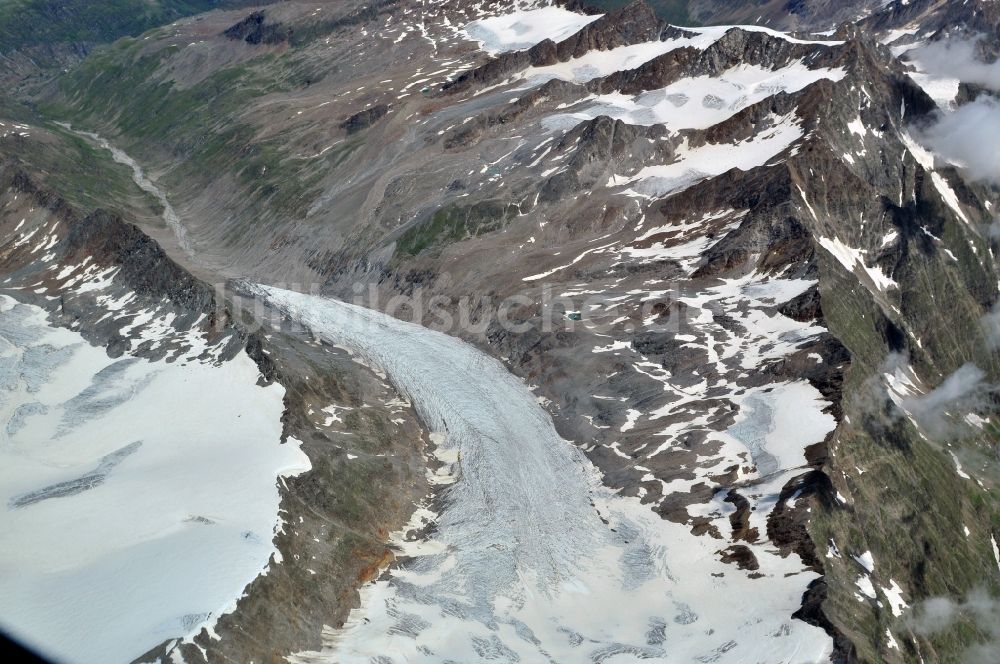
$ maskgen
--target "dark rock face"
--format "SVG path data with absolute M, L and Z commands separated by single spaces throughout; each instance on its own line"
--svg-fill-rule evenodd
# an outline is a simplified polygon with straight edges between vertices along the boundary
M 354 114 L 341 123 L 340 127 L 345 130 L 350 134 L 361 132 L 371 127 L 388 114 L 390 110 L 390 106 L 386 104 L 379 104 Z
M 938 0 L 895 0 L 859 23 L 862 30 L 882 32 L 914 25 L 919 26 L 920 34 L 937 38 L 962 36 L 968 38 L 985 36 L 993 38 L 985 40 L 986 48 L 996 54 L 996 39 L 1000 32 L 1000 7 L 991 2 L 942 2 Z
M 214 294 L 210 287 L 194 278 L 189 273 L 167 257 L 160 246 L 137 227 L 103 210 L 97 210 L 72 226 L 67 239 L 67 260 L 91 256 L 108 264 L 122 266 L 121 275 L 136 292 L 152 296 L 165 296 L 180 306 L 207 313 L 215 310 Z
M 978 84 L 961 81 L 958 94 L 956 98 L 956 103 L 962 105 L 973 102 L 981 97 L 986 96 L 997 98 L 997 93 L 984 86 Z
M 585 27 L 577 33 L 557 44 L 555 54 L 558 61 L 564 62 L 572 58 L 579 57 L 590 51 L 603 51 L 622 46 L 652 41 L 658 41 L 682 32 L 668 26 L 659 20 L 649 6 L 641 0 L 636 0 L 622 9 L 608 13 Z
M 587 0 L 554 0 L 553 4 L 578 13 L 591 15 L 595 14 L 602 13 L 603 9 Z
M 781 306 L 780 310 L 782 314 L 794 320 L 802 322 L 813 320 L 823 320 L 822 311 L 821 298 L 817 287 L 812 287 L 792 300 L 787 302 Z
M 824 611 L 823 606 L 829 595 L 829 588 L 825 579 L 819 578 L 812 582 L 803 598 L 802 607 L 792 617 L 824 629 L 834 637 L 834 652 L 830 660 L 836 664 L 847 664 L 860 661 L 855 645 L 837 629 Z
M 43 262 L 39 253 L 27 246 L 5 253 L 0 259 L 0 270 L 19 279 L 41 279 L 48 289 L 57 289 L 50 276 L 52 265 L 73 265 L 88 264 L 117 270 L 111 287 L 121 296 L 129 294 L 137 308 L 173 313 L 175 333 L 199 331 L 211 342 L 226 346 L 222 356 L 228 358 L 244 348 L 252 336 L 234 324 L 224 305 L 210 286 L 197 279 L 168 256 L 159 245 L 136 226 L 111 213 L 99 209 L 83 216 L 55 193 L 37 184 L 35 177 L 13 162 L 0 162 L 0 190 L 13 191 L 45 209 L 51 218 L 59 221 L 57 239 Z M 71 325 L 93 344 L 106 347 L 113 356 L 127 351 L 157 360 L 170 350 L 171 342 L 163 342 L 157 350 L 134 348 L 131 340 L 119 334 L 128 317 L 116 321 L 107 316 L 91 295 L 56 290 L 57 304 L 43 298 L 34 303 L 51 310 L 55 306 L 54 319 L 61 324 Z M 269 374 L 267 356 L 261 356 L 262 373 Z
M 121 266 L 123 276 L 132 288 L 141 294 L 156 297 L 167 297 L 182 306 L 204 312 L 211 310 L 214 304 L 212 289 L 192 276 L 166 255 L 160 246 L 136 226 L 107 211 L 97 210 L 81 218 L 67 202 L 54 193 L 36 185 L 33 177 L 13 164 L 0 164 L 0 187 L 8 187 L 31 197 L 57 217 L 65 220 L 69 230 L 60 246 L 64 249 L 65 259 L 70 261 L 89 256 L 100 264 Z
M 289 41 L 292 31 L 279 23 L 267 23 L 264 11 L 255 11 L 238 23 L 225 30 L 223 34 L 229 39 L 240 40 L 252 45 L 272 45 Z
M 743 545 L 733 545 L 724 551 L 721 557 L 722 561 L 728 564 L 735 564 L 739 569 L 753 571 L 759 570 L 760 566 L 753 552 L 747 547 Z

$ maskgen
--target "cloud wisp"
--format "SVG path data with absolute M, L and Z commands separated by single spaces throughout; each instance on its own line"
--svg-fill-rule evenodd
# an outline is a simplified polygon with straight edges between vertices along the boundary
M 991 664 L 996 662 L 996 653 L 1000 651 L 1000 603 L 984 590 L 973 590 L 960 602 L 950 598 L 938 597 L 929 599 L 916 606 L 908 621 L 911 628 L 916 633 L 923 636 L 932 636 L 948 630 L 961 621 L 974 625 L 983 634 L 983 641 L 967 649 L 958 660 L 970 664 Z
M 964 40 L 954 39 L 929 43 L 909 51 L 906 56 L 927 73 L 936 78 L 949 78 L 986 87 L 995 90 L 1000 90 L 1000 61 L 988 64 L 979 58 L 979 44 L 981 39 Z
M 942 113 L 936 122 L 921 132 L 918 137 L 920 142 L 945 159 L 966 170 L 973 179 L 990 182 L 1000 186 L 1000 154 L 992 138 L 1000 134 L 1000 102 L 989 96 L 982 96 L 952 112 Z
M 932 124 L 917 133 L 917 137 L 924 145 L 950 162 L 964 169 L 971 178 L 1000 185 L 1000 152 L 995 149 L 993 138 L 1000 132 L 1000 102 L 992 95 L 981 95 L 977 99 L 954 110 L 943 110 Z M 932 43 L 910 50 L 906 56 L 934 80 L 954 80 L 977 85 L 993 91 L 1000 91 L 1000 61 L 988 63 L 980 58 L 980 39 L 960 40 L 954 39 Z

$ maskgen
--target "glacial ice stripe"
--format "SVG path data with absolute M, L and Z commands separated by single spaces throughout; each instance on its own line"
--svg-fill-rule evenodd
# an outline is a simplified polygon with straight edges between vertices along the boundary
M 362 592 L 362 609 L 353 612 L 344 630 L 326 630 L 323 649 L 290 657 L 293 663 L 491 662 L 710 661 L 820 662 L 827 659 L 833 643 L 822 630 L 791 618 L 814 574 L 804 569 L 795 555 L 784 559 L 768 547 L 757 549 L 761 578 L 754 578 L 719 559 L 725 541 L 691 535 L 688 527 L 662 520 L 635 499 L 621 497 L 603 486 L 598 473 L 575 447 L 561 439 L 533 394 L 498 362 L 458 339 L 342 302 L 269 287 L 257 287 L 258 293 L 327 342 L 346 347 L 388 375 L 439 439 L 438 457 L 453 459 L 457 481 L 443 489 L 438 515 L 424 507 L 417 513 L 434 522 L 431 539 L 404 544 L 410 559 Z

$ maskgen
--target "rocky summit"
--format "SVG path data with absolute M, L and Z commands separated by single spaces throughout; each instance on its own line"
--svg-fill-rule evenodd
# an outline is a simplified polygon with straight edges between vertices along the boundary
M 1000 649 L 1000 190 L 1000 4 L 992 0 L 721 2 L 710 0 L 351 0 L 263 3 L 0 0 L 0 369 L 0 631 L 47 661 L 63 663 L 628 663 L 998 662 Z

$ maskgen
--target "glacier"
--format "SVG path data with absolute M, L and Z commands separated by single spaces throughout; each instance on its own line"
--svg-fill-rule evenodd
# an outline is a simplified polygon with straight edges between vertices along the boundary
M 499 362 L 459 339 L 355 305 L 267 286 L 253 286 L 248 289 L 328 343 L 347 348 L 363 362 L 385 372 L 401 393 L 410 399 L 437 442 L 436 457 L 450 463 L 448 481 L 435 499 L 418 507 L 415 523 L 421 534 L 401 533 L 395 538 L 401 562 L 362 591 L 362 604 L 342 630 L 326 629 L 322 650 L 298 653 L 289 660 L 300 663 L 498 661 L 603 662 L 659 661 L 784 662 L 823 661 L 832 652 L 832 641 L 823 630 L 791 618 L 815 573 L 804 571 L 796 557 L 783 558 L 776 552 L 761 552 L 762 578 L 752 578 L 719 561 L 720 540 L 692 535 L 687 526 L 662 520 L 636 499 L 620 496 L 603 485 L 599 473 L 576 447 L 560 437 L 535 395 Z M 780 401 L 764 412 L 785 420 Z M 773 424 L 759 421 L 755 426 L 771 432 Z
M 278 479 L 306 471 L 311 463 L 293 439 L 281 445 L 284 390 L 280 385 L 259 386 L 259 369 L 246 352 L 222 363 L 197 361 L 201 348 L 174 362 L 109 357 L 104 349 L 89 345 L 78 332 L 51 326 L 43 309 L 0 294 L 0 625 L 54 661 L 102 664 L 131 661 L 165 641 L 193 636 L 234 605 L 246 586 L 272 561 L 274 529 L 280 525 Z

